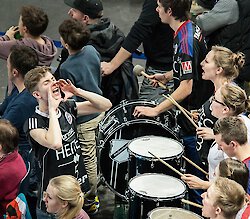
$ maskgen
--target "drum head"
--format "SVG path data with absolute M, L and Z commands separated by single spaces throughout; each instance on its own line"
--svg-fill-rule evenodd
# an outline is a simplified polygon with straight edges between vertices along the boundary
M 159 207 L 161 208 L 157 208 L 148 213 L 148 218 L 151 219 L 202 219 L 202 217 L 190 211 L 183 209 L 179 208 L 165 207 Z
M 149 158 L 153 158 L 155 157 L 148 153 L 149 152 L 163 159 L 164 160 L 171 159 L 174 157 L 178 157 L 183 154 L 184 150 L 182 144 L 177 141 L 173 139 L 165 137 L 159 136 L 143 136 L 132 140 L 128 146 L 130 153 L 131 153 L 136 156 Z
M 177 198 L 184 197 L 186 191 L 186 187 L 184 183 L 180 180 L 174 177 L 162 174 L 150 173 L 145 173 L 147 174 L 143 174 L 136 176 L 129 181 L 129 188 L 131 192 L 136 194 L 137 196 L 141 196 L 146 199 L 168 200 L 171 200 Z

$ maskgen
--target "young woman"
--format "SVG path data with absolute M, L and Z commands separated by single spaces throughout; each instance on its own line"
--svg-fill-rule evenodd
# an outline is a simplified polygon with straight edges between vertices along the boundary
M 201 63 L 203 71 L 202 79 L 206 80 L 210 80 L 213 82 L 215 89 L 215 93 L 223 84 L 232 82 L 239 74 L 239 70 L 243 67 L 245 58 L 244 59 L 244 54 L 240 53 L 234 53 L 230 50 L 224 47 L 217 46 L 213 46 L 211 50 L 207 55 L 205 59 Z M 196 147 L 199 154 L 202 162 L 206 164 L 204 168 L 208 168 L 208 163 L 207 158 L 209 149 L 213 141 L 210 138 L 212 133 L 208 131 L 213 127 L 213 126 L 217 118 L 211 114 L 211 106 L 213 97 L 211 97 L 202 107 L 199 111 L 199 121 L 198 123 L 199 127 L 197 130 L 197 143 Z
M 244 90 L 237 86 L 232 84 L 226 84 L 219 88 L 216 92 L 212 100 L 211 109 L 212 110 L 211 114 L 216 118 L 222 118 L 230 116 L 235 116 L 239 115 L 243 119 L 248 131 L 248 142 L 250 139 L 250 122 L 249 118 L 242 113 L 250 110 L 250 101 L 246 94 Z M 209 173 L 209 180 L 213 180 L 216 166 L 223 160 L 227 157 L 223 151 L 218 149 L 217 143 L 213 143 L 210 147 L 207 159 L 208 159 Z M 182 179 L 192 188 L 197 188 L 207 189 L 209 185 L 206 181 L 201 180 L 201 179 L 190 174 L 186 174 Z M 203 135 L 212 140 L 214 140 L 213 130 L 210 128 L 206 128 Z
M 58 219 L 90 219 L 86 212 L 82 209 L 84 201 L 84 195 L 81 190 L 81 188 L 77 180 L 73 176 L 67 175 L 60 175 L 62 176 L 55 177 L 50 180 L 46 192 L 44 192 L 44 201 L 46 206 L 47 212 L 55 214 Z
M 211 219 L 235 219 L 237 212 L 244 206 L 246 198 L 245 193 L 245 191 L 241 185 L 232 180 L 223 177 L 219 177 L 212 184 L 205 193 L 202 194 L 203 201 L 202 216 L 207 217 Z

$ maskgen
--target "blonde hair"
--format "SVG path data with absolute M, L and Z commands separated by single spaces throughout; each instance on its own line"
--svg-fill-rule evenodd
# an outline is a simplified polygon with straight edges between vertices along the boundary
M 77 216 L 80 212 L 83 206 L 84 202 L 84 195 L 81 189 L 79 182 L 73 176 L 69 175 L 60 175 L 62 176 L 55 177 L 50 180 L 49 183 L 57 192 L 56 196 L 61 200 L 63 201 L 67 201 L 68 203 L 67 207 L 62 209 L 57 213 L 57 217 L 60 219 L 71 219 Z
M 219 46 L 213 46 L 211 50 L 214 52 L 214 61 L 217 67 L 221 67 L 223 68 L 223 72 L 225 77 L 232 80 L 232 79 L 237 78 L 239 74 L 239 70 L 244 67 L 245 61 L 245 56 L 244 54 L 240 52 L 234 53 L 229 49 L 225 47 Z
M 242 208 L 244 204 L 246 199 L 246 195 L 245 191 L 242 186 L 234 181 L 227 178 L 222 177 L 218 177 L 214 183 L 211 185 L 214 186 L 215 192 L 215 197 L 216 197 L 215 201 L 213 205 L 216 207 L 216 206 L 220 207 L 225 218 L 234 218 L 238 211 Z
M 239 86 L 231 84 L 226 84 L 221 87 L 221 90 L 222 100 L 225 104 L 225 105 L 229 107 L 235 116 L 240 114 L 244 112 L 249 112 L 250 110 L 250 101 L 246 94 L 244 90 L 239 87 Z

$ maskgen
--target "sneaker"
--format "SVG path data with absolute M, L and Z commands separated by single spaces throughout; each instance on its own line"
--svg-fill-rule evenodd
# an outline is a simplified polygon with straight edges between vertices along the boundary
M 98 196 L 96 196 L 94 201 L 93 202 L 89 202 L 87 199 L 86 202 L 84 205 L 84 210 L 88 213 L 86 214 L 92 215 L 97 213 L 98 211 L 100 206 L 100 202 Z

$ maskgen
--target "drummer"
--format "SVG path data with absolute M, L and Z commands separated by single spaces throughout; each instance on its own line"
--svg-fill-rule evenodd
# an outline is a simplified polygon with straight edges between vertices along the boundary
M 202 216 L 207 217 L 211 219 L 219 219 L 217 218 L 224 219 L 235 219 L 237 212 L 244 206 L 246 198 L 245 193 L 245 191 L 242 186 L 237 183 L 234 181 L 226 178 L 220 177 L 215 181 L 212 184 L 206 192 L 202 194 L 203 201 Z
M 175 31 L 174 39 L 173 70 L 164 74 L 156 74 L 151 78 L 159 80 L 164 83 L 173 78 L 175 90 L 171 95 L 171 97 L 181 104 L 185 109 L 190 110 L 199 109 L 202 105 L 212 94 L 214 90 L 212 83 L 208 81 L 202 80 L 202 70 L 200 64 L 200 62 L 204 59 L 207 52 L 206 48 L 206 44 L 201 32 L 200 28 L 191 22 L 188 15 L 190 10 L 191 4 L 190 0 L 177 1 L 167 0 L 158 0 L 157 5 L 158 3 L 157 11 L 162 22 L 169 24 L 171 28 Z M 186 156 L 196 163 L 198 163 L 198 155 L 195 151 L 196 139 L 196 131 L 194 127 L 184 115 L 181 113 L 178 117 L 178 122 L 181 127 L 181 137 L 184 142 Z M 174 107 L 170 100 L 167 99 L 155 107 L 145 107 L 139 106 L 135 108 L 134 116 L 145 116 L 154 117 L 161 113 Z M 196 202 L 198 198 L 201 203 L 200 194 L 190 194 L 191 199 Z M 188 173 L 195 173 L 200 174 L 197 170 L 193 169 Z M 189 166 L 188 168 L 193 168 Z

